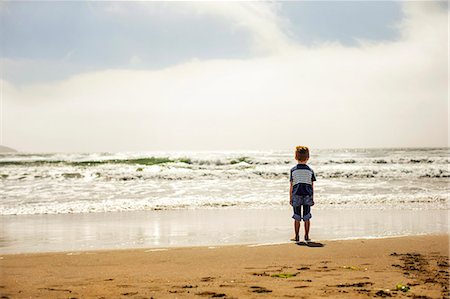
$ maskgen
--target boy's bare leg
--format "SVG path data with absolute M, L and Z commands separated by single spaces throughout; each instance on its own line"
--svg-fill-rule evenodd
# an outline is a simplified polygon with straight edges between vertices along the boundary
M 295 241 L 299 241 L 299 235 L 300 225 L 300 221 L 296 220 L 294 220 L 295 237 Z
M 309 238 L 310 222 L 310 220 L 306 220 L 308 221 L 304 221 L 305 233 L 305 240 L 308 240 Z

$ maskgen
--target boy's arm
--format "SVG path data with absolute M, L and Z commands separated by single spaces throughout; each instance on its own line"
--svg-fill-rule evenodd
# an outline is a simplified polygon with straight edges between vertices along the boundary
M 312 188 L 313 190 L 314 188 L 314 181 L 311 182 Z M 312 206 L 315 204 L 313 199 L 312 202 Z
M 292 198 L 293 184 L 292 180 L 290 183 L 290 190 L 289 194 L 290 200 L 290 205 L 292 206 L 293 203 Z

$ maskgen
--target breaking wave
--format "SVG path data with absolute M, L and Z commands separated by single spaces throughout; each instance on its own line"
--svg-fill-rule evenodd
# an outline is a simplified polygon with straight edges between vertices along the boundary
M 178 152 L 126 153 L 52 154 L 22 153 L 0 154 L 0 184 L 2 191 L 0 199 L 0 215 L 52 213 L 76 213 L 157 209 L 257 207 L 279 208 L 285 206 L 289 187 L 289 169 L 295 165 L 291 152 L 271 151 L 247 151 L 243 152 Z M 313 151 L 309 165 L 313 168 L 318 179 L 315 185 L 318 207 L 362 208 L 366 207 L 447 208 L 449 189 L 449 169 L 448 148 L 436 149 L 373 149 L 319 150 Z

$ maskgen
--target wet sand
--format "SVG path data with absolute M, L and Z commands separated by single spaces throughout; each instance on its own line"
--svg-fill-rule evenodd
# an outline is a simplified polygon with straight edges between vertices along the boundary
M 373 298 L 448 298 L 449 268 L 448 263 L 449 237 L 443 234 L 362 240 L 325 241 L 308 244 L 294 243 L 263 246 L 248 245 L 213 247 L 189 247 L 161 249 L 141 249 L 2 255 L 0 259 L 1 278 L 0 291 L 2 298 L 179 298 L 187 297 L 198 298 Z M 402 285 L 405 292 L 395 289 L 398 284 Z
M 242 209 L 226 208 L 222 209 L 172 210 L 98 213 L 41 215 L 0 216 L 0 254 L 115 249 L 150 248 L 194 246 L 216 246 L 264 243 L 284 243 L 292 237 L 293 229 L 292 210 L 288 206 L 284 209 Z M 334 209 L 322 210 L 314 208 L 310 235 L 315 240 L 327 240 L 388 237 L 414 235 L 448 233 L 449 210 L 394 210 L 368 209 L 360 210 Z

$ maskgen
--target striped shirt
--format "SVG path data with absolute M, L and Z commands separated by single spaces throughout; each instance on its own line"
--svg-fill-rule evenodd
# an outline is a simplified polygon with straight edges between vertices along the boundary
M 312 169 L 308 165 L 304 164 L 298 164 L 290 170 L 290 180 L 293 186 L 293 192 L 292 190 L 293 195 L 313 195 L 312 181 L 316 181 L 315 175 Z

